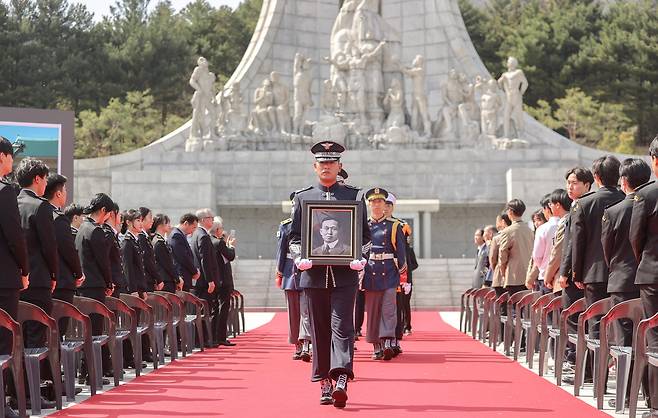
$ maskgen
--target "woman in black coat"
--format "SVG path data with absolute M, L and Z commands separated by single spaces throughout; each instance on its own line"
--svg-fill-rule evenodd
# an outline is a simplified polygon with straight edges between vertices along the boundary
M 121 244 L 121 250 L 124 266 L 124 270 L 128 284 L 129 291 L 143 299 L 146 299 L 147 285 L 144 272 L 143 254 L 138 242 L 137 237 L 142 229 L 142 218 L 139 212 L 133 208 L 124 213 L 123 217 L 122 230 L 124 238 Z
M 162 214 L 157 214 L 154 218 L 153 224 L 150 231 L 153 235 L 152 241 L 157 269 L 163 284 L 162 290 L 171 293 L 175 293 L 177 289 L 182 289 L 182 279 L 179 277 L 175 267 L 171 248 L 167 243 L 165 237 L 171 230 L 171 226 L 169 216 Z

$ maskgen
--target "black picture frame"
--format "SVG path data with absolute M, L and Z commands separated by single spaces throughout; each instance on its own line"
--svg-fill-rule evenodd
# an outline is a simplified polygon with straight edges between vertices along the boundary
M 361 202 L 357 201 L 325 200 L 311 200 L 302 202 L 302 226 L 301 249 L 302 257 L 313 261 L 314 266 L 321 265 L 340 266 L 349 265 L 351 261 L 362 258 L 362 223 L 360 206 Z

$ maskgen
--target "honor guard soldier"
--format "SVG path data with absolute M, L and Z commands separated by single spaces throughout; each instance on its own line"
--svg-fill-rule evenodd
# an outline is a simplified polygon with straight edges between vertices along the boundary
M 318 184 L 299 191 L 294 196 L 289 248 L 297 267 L 301 272 L 300 284 L 307 295 L 312 325 L 311 329 L 313 357 L 312 380 L 321 382 L 321 404 L 332 404 L 339 408 L 345 407 L 347 399 L 347 381 L 354 378 L 353 367 L 354 337 L 354 307 L 359 278 L 359 273 L 367 262 L 365 258 L 352 260 L 349 266 L 314 266 L 311 260 L 301 258 L 302 207 L 305 200 L 335 200 L 360 202 L 359 208 L 362 221 L 362 251 L 364 257 L 368 254 L 370 245 L 370 231 L 368 227 L 366 208 L 361 189 L 337 183 L 337 176 L 342 167 L 340 161 L 341 153 L 345 150 L 342 145 L 329 141 L 323 141 L 314 145 L 311 150 L 315 157 L 314 169 L 319 179 Z M 332 380 L 337 382 L 333 388 Z
M 397 309 L 396 296 L 397 290 L 401 283 L 407 283 L 406 249 L 404 245 L 394 245 L 393 240 L 395 236 L 403 237 L 402 224 L 385 216 L 385 202 L 389 192 L 381 188 L 374 188 L 365 193 L 370 207 L 371 216 L 368 222 L 372 241 L 372 246 L 361 287 L 365 289 L 366 309 L 368 316 L 366 336 L 366 341 L 373 344 L 374 350 L 373 359 L 378 359 L 390 360 L 395 354 L 394 344 L 397 322 Z
M 288 312 L 289 326 L 289 343 L 295 345 L 295 351 L 293 355 L 293 360 L 302 360 L 309 363 L 311 359 L 310 348 L 310 321 L 307 298 L 300 285 L 299 280 L 300 278 L 295 267 L 293 258 L 289 251 L 289 246 L 290 230 L 292 222 L 292 217 L 282 221 L 279 227 L 277 234 L 278 245 L 277 252 L 277 257 L 276 286 L 285 291 Z M 290 201 L 294 200 L 295 193 L 290 194 Z
M 630 242 L 635 256 L 639 263 L 634 283 L 640 287 L 640 298 L 642 302 L 645 318 L 649 318 L 658 313 L 658 185 L 654 180 L 636 188 L 629 232 Z M 658 418 L 658 368 L 648 366 L 649 372 L 648 392 L 650 395 L 649 402 L 651 410 L 641 417 L 646 418 Z M 651 167 L 654 175 L 658 175 L 658 135 L 650 145 L 649 152 L 651 159 Z M 654 328 L 648 331 L 647 340 L 650 349 L 654 351 L 658 348 L 658 330 Z

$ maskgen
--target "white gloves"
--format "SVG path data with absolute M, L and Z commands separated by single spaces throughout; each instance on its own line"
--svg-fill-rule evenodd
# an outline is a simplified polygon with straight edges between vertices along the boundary
M 363 258 L 359 260 L 354 260 L 350 262 L 350 268 L 355 271 L 362 271 L 367 263 L 366 259 Z
M 402 283 L 401 285 L 403 290 L 405 294 L 406 295 L 410 294 L 412 288 L 412 284 L 410 283 Z
M 307 270 L 313 267 L 313 264 L 311 260 L 307 259 L 303 259 L 299 257 L 295 259 L 295 264 L 298 269 L 298 270 L 303 271 Z

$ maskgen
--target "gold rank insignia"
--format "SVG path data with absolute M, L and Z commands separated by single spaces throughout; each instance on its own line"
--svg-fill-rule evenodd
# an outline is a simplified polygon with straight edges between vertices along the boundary
M 636 202 L 641 200 L 641 198 L 637 195 L 634 196 L 634 201 L 636 201 Z

